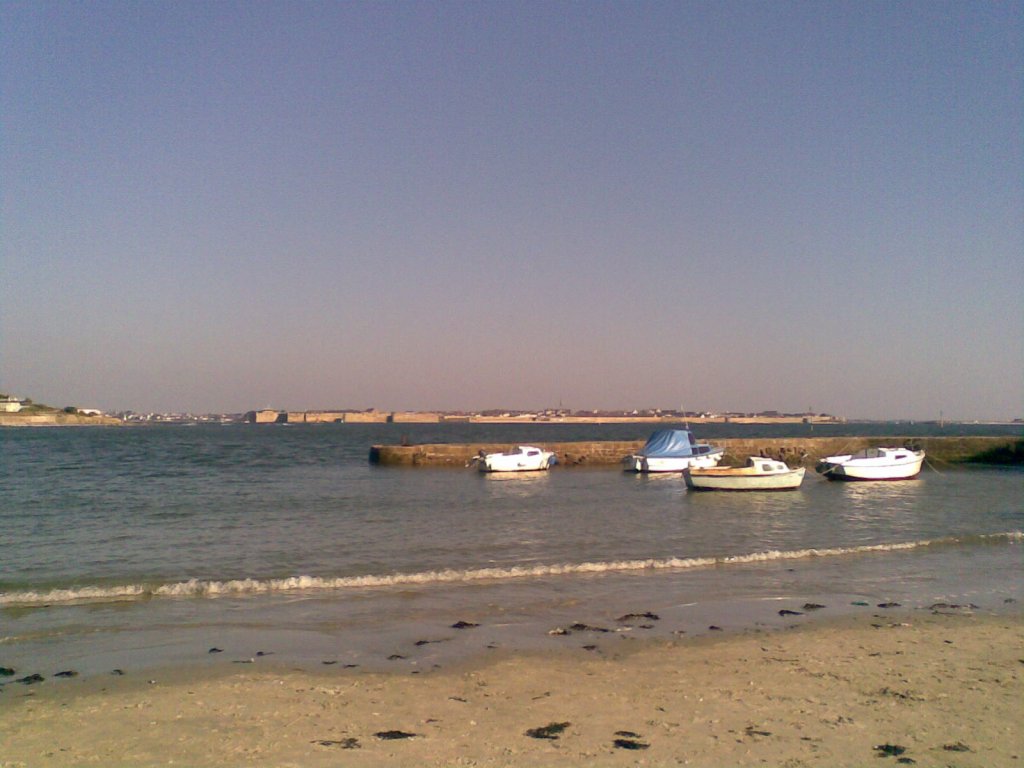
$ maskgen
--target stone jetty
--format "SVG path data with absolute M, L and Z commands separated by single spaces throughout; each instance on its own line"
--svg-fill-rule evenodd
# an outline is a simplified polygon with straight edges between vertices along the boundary
M 725 448 L 724 465 L 744 463 L 749 456 L 760 455 L 781 459 L 792 466 L 801 465 L 811 467 L 822 457 L 853 452 L 865 447 L 882 446 L 905 446 L 925 449 L 931 465 L 973 463 L 1024 464 L 1024 439 L 1017 437 L 891 437 L 784 438 L 733 438 L 710 441 Z M 482 451 L 486 453 L 508 451 L 516 447 L 511 443 L 474 443 L 466 444 L 372 445 L 369 454 L 370 463 L 400 466 L 440 466 L 463 467 Z M 623 458 L 639 450 L 644 445 L 644 440 L 628 441 L 540 442 L 532 443 L 557 454 L 560 467 L 617 467 Z

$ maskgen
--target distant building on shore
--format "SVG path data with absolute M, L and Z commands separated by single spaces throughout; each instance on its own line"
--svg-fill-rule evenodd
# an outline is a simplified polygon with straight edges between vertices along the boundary
M 9 395 L 0 395 L 0 412 L 11 413 L 16 413 L 21 411 L 23 404 L 20 399 Z
M 248 423 L 255 423 L 259 424 L 272 423 L 282 423 L 287 421 L 287 412 L 281 412 L 271 409 L 261 409 L 263 410 L 250 411 L 245 414 L 244 421 Z

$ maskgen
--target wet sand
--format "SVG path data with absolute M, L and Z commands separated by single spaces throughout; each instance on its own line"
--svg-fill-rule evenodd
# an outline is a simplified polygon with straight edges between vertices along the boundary
M 492 657 L 420 672 L 373 673 L 336 665 L 299 668 L 272 665 L 272 657 L 214 668 L 47 679 L 37 684 L 18 683 L 19 673 L 6 677 L 0 693 L 0 766 L 153 765 L 226 766 L 544 766 L 548 765 L 839 766 L 916 764 L 926 766 L 1007 766 L 1024 764 L 1024 615 L 970 615 L 960 611 L 875 611 L 783 629 L 710 634 L 694 639 L 643 641 L 573 634 L 571 649 L 549 654 L 493 652 Z

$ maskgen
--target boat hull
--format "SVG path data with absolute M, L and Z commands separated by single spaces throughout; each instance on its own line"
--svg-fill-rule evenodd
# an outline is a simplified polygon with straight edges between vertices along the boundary
M 925 457 L 924 451 L 901 451 L 891 457 L 861 458 L 854 456 L 845 456 L 827 457 L 818 464 L 817 471 L 829 480 L 840 481 L 891 481 L 913 479 L 919 474 Z
M 746 468 L 735 469 L 731 468 L 691 469 L 684 471 L 683 476 L 688 488 L 699 491 L 777 491 L 796 490 L 801 484 L 805 474 L 805 468 L 801 467 L 795 469 L 766 473 L 754 472 Z
M 543 451 L 529 446 L 526 450 L 520 452 L 487 454 L 478 460 L 478 467 L 480 472 L 530 472 L 547 470 L 557 462 L 554 452 Z
M 709 468 L 717 466 L 724 453 L 723 449 L 703 454 L 680 457 L 647 457 L 639 454 L 631 455 L 624 460 L 624 470 L 642 473 L 679 473 L 689 468 Z
M 486 464 L 482 462 L 480 466 L 480 471 L 485 473 L 489 472 L 493 473 L 508 472 L 526 472 L 545 471 L 550 469 L 550 465 L 546 463 L 538 466 L 533 465 L 517 464 L 513 465 L 506 462 L 498 462 L 491 464 Z

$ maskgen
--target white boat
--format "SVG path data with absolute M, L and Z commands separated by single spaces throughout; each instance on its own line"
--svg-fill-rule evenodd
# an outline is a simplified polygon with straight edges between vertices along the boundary
M 744 467 L 717 467 L 700 469 L 688 468 L 683 471 L 683 476 L 688 488 L 695 490 L 742 491 L 764 491 L 793 490 L 799 487 L 804 477 L 805 467 L 791 468 L 785 463 L 774 459 L 759 457 L 750 457 Z
M 696 442 L 691 431 L 687 429 L 667 429 L 654 432 L 640 451 L 622 460 L 625 471 L 648 473 L 667 472 L 681 472 L 687 468 L 706 468 L 716 466 L 723 456 L 724 449 Z
M 852 454 L 831 456 L 820 460 L 815 470 L 830 480 L 897 480 L 915 478 L 919 473 L 926 454 L 923 450 L 889 447 L 870 447 Z
M 517 472 L 546 470 L 556 463 L 557 459 L 554 452 L 546 451 L 534 446 L 518 446 L 516 450 L 511 452 L 483 454 L 475 458 L 480 472 Z

